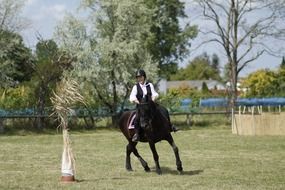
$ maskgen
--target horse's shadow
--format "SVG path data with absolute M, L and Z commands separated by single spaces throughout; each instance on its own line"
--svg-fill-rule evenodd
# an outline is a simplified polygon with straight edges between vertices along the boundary
M 187 171 L 183 171 L 181 174 L 176 170 L 166 167 L 161 167 L 162 173 L 163 174 L 179 175 L 188 175 L 190 176 L 194 175 L 198 175 L 203 172 L 205 171 L 203 170 L 197 170 Z M 155 168 L 152 168 L 152 171 L 155 172 Z

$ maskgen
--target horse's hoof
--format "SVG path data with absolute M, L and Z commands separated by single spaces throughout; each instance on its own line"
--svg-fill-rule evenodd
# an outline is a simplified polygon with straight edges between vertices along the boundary
M 183 175 L 183 170 L 179 171 L 181 170 L 178 170 L 178 174 L 181 175 Z
M 147 166 L 144 168 L 145 172 L 150 172 L 150 168 Z
M 158 175 L 162 175 L 162 171 L 161 170 L 157 170 L 156 172 Z
M 126 170 L 130 172 L 134 170 L 131 168 L 126 168 Z

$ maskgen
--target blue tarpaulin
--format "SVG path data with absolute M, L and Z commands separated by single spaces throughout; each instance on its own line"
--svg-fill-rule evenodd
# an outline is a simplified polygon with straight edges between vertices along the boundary
M 285 98 L 279 97 L 277 98 L 238 98 L 236 102 L 236 106 L 280 106 L 285 106 Z M 228 99 L 224 98 L 209 98 L 207 99 L 201 99 L 200 102 L 200 107 L 224 107 L 228 106 L 229 102 Z
M 228 106 L 228 100 L 224 98 L 209 98 L 207 99 L 200 99 L 200 103 L 199 106 L 202 107 L 224 107 Z
M 189 111 L 190 109 L 190 107 L 192 103 L 192 99 L 186 98 L 188 99 L 182 99 L 180 102 L 180 109 L 183 111 Z

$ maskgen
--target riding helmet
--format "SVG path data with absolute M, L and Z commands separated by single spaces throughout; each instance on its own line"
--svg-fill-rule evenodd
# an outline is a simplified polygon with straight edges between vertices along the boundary
M 138 71 L 137 69 L 136 76 L 137 77 L 144 76 L 144 78 L 146 78 L 146 74 L 144 70 L 143 69 L 139 69 Z

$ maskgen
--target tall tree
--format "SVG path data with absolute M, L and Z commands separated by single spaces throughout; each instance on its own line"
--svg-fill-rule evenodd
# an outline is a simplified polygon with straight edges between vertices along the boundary
M 62 75 L 63 71 L 70 69 L 71 65 L 74 60 L 73 57 L 59 50 L 57 44 L 52 40 L 40 40 L 36 46 L 36 57 L 35 61 L 33 65 L 34 75 L 33 81 L 36 81 L 35 88 L 35 94 L 37 101 L 37 115 L 43 115 L 45 114 L 44 110 L 51 95 L 52 90 L 55 86 L 56 82 L 59 81 Z M 38 130 L 42 130 L 44 126 L 44 117 L 36 118 L 36 123 Z
M 285 57 L 283 55 L 282 59 L 282 63 L 281 61 L 280 67 L 281 69 L 285 69 Z
M 144 0 L 148 7 L 154 10 L 152 17 L 151 26 L 151 30 L 152 36 L 146 40 L 146 45 L 150 52 L 152 56 L 159 64 L 159 76 L 169 79 L 170 74 L 174 74 L 178 68 L 178 62 L 181 61 L 188 55 L 190 46 L 191 45 L 190 40 L 196 37 L 197 33 L 197 26 L 191 26 L 188 24 L 182 28 L 179 19 L 186 18 L 184 3 L 179 0 Z
M 3 72 L 1 72 L 2 77 L 6 77 L 7 80 L 2 79 L 2 83 L 6 84 L 6 86 L 13 85 L 10 83 L 15 83 L 30 79 L 32 73 L 31 66 L 32 58 L 32 54 L 30 49 L 26 47 L 21 36 L 19 34 L 8 31 L 6 31 L 0 30 L 1 35 L 0 36 L 0 68 L 1 66 Z
M 202 9 L 203 15 L 212 27 L 208 27 L 205 32 L 206 35 L 212 37 L 202 43 L 214 42 L 221 46 L 227 58 L 227 63 L 229 70 L 228 74 L 230 79 L 231 105 L 234 106 L 237 95 L 237 81 L 239 73 L 250 63 L 258 58 L 266 52 L 271 54 L 276 53 L 275 49 L 276 45 L 270 47 L 270 45 L 267 40 L 271 40 L 282 37 L 282 33 L 281 33 L 283 25 L 277 24 L 283 22 L 279 9 L 285 6 L 279 1 L 255 0 L 228 0 L 224 1 L 204 0 L 194 0 L 199 4 Z
M 5 31 L 18 32 L 25 28 L 27 25 L 27 20 L 20 16 L 21 11 L 24 5 L 24 0 L 10 1 L 12 0 L 0 0 L 0 29 Z
M 57 38 L 65 44 L 61 44 L 63 48 L 74 52 L 77 57 L 78 61 L 75 66 L 76 70 L 76 75 L 92 84 L 94 91 L 96 100 L 109 109 L 110 113 L 114 115 L 113 120 L 113 125 L 116 125 L 116 115 L 118 108 L 123 109 L 129 93 L 130 88 L 130 84 L 134 82 L 134 73 L 139 68 L 144 68 L 148 74 L 148 78 L 156 80 L 157 72 L 157 64 L 151 57 L 144 45 L 145 38 L 151 37 L 149 20 L 153 10 L 147 8 L 142 0 L 84 0 L 82 6 L 88 9 L 90 14 L 87 25 L 73 16 L 67 16 L 65 20 L 66 22 L 59 25 L 56 34 Z M 87 33 L 89 27 L 92 33 Z
M 21 36 L 16 33 L 25 28 L 26 23 L 20 15 L 21 10 L 23 6 L 23 0 L 16 1 L 4 0 L 0 0 L 0 67 L 1 71 L 0 78 L 0 87 L 13 85 L 17 81 L 19 81 L 27 79 L 30 71 L 27 62 L 30 62 L 31 53 L 29 49 L 25 47 Z

